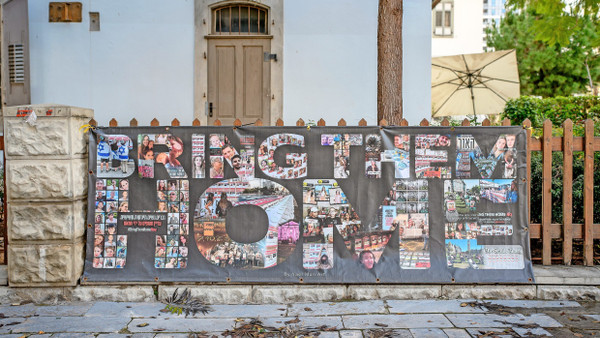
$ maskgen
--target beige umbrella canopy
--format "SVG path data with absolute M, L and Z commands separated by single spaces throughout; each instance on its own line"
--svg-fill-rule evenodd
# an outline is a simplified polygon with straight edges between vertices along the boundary
M 520 97 L 519 79 L 516 56 L 516 52 L 512 49 L 487 53 L 458 55 L 432 58 L 432 117 L 458 115 L 472 115 L 483 114 L 488 115 L 501 113 L 508 99 Z

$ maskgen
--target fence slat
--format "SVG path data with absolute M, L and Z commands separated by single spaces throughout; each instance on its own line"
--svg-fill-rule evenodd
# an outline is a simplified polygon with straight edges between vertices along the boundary
M 428 120 L 427 119 L 423 119 L 420 123 L 419 125 L 422 126 L 429 126 L 430 124 Z
M 338 126 L 346 126 L 346 122 L 342 117 L 338 122 Z
M 400 126 L 408 126 L 409 124 L 407 120 L 403 118 L 400 122 Z
M 109 126 L 112 127 L 117 127 L 118 125 L 118 123 L 116 119 L 114 118 L 112 118 L 109 122 Z
M 197 118 L 193 120 L 192 125 L 193 126 L 201 126 L 200 120 Z
M 527 169 L 526 176 L 526 185 L 527 221 L 528 227 L 530 227 L 531 219 L 530 215 L 531 205 L 530 206 L 531 198 L 531 143 L 531 122 L 527 117 L 523 122 L 523 126 L 526 131 L 526 143 L 527 141 L 526 158 Z
M 256 126 L 263 126 L 263 123 L 261 119 L 257 119 L 255 123 L 253 124 Z
M 449 122 L 448 118 L 444 118 L 441 123 L 441 126 L 450 126 L 450 120 Z
M 584 221 L 584 257 L 585 265 L 590 266 L 594 266 L 593 247 L 593 192 L 594 186 L 593 182 L 594 152 L 593 146 L 594 140 L 594 121 L 588 118 L 585 122 L 584 149 Z
M 214 126 L 221 126 L 222 124 L 220 120 L 218 119 L 216 119 L 213 123 Z
M 93 126 L 97 126 L 97 122 L 96 120 L 92 118 L 89 122 L 90 125 Z
M 171 126 L 180 126 L 180 121 L 176 118 L 174 118 L 171 122 Z
M 546 119 L 543 124 L 543 128 L 542 145 L 543 145 L 542 154 L 543 167 L 542 171 L 543 175 L 542 186 L 542 244 L 543 248 L 542 255 L 542 261 L 543 265 L 551 265 L 551 249 L 552 239 L 550 235 L 551 214 L 552 208 L 552 122 L 548 119 Z
M 388 121 L 384 118 L 379 121 L 379 126 L 388 126 Z
M 305 126 L 305 124 L 304 120 L 300 118 L 296 123 L 296 126 Z
M 233 126 L 238 127 L 240 127 L 242 124 L 241 120 L 236 118 L 237 119 L 233 122 Z
M 469 120 L 465 118 L 461 123 L 461 126 L 470 126 L 470 122 Z
M 563 213 L 563 263 L 566 265 L 571 265 L 572 255 L 572 246 L 573 242 L 572 231 L 572 215 L 573 169 L 573 125 L 571 119 L 564 120 L 563 127 L 564 132 L 563 141 L 563 193 L 562 195 L 563 205 L 562 209 Z
M 138 126 L 138 122 L 137 119 L 133 118 L 130 121 L 129 125 L 132 127 L 136 127 Z
M 367 121 L 363 118 L 359 121 L 358 126 L 367 126 Z
M 322 118 L 317 122 L 317 126 L 326 126 L 326 123 L 324 119 Z
M 491 125 L 491 121 L 487 118 L 482 121 L 482 126 L 489 126 Z
M 160 125 L 159 121 L 155 118 L 151 121 L 150 125 L 153 126 L 158 126 Z
M 502 123 L 502 126 L 511 126 L 511 120 L 507 118 L 506 118 L 502 121 L 501 125 Z

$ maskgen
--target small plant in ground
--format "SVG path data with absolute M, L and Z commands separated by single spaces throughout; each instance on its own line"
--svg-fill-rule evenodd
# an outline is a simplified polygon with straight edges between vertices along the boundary
M 165 311 L 167 312 L 176 313 L 180 315 L 184 313 L 186 317 L 191 314 L 194 315 L 197 313 L 201 313 L 205 315 L 210 311 L 212 311 L 212 309 L 202 301 L 197 299 L 192 298 L 191 293 L 187 287 L 180 295 L 177 288 L 170 297 L 165 300 L 166 304 Z

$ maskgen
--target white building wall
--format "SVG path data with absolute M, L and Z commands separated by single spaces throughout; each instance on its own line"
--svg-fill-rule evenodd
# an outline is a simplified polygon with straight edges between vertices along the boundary
M 450 37 L 440 37 L 433 35 L 432 42 L 432 57 L 464 54 L 479 53 L 483 52 L 482 42 L 483 16 L 483 4 L 482 0 L 454 0 L 453 19 L 453 35 Z M 433 27 L 431 19 L 429 28 L 432 32 Z
M 99 125 L 107 125 L 112 116 L 118 119 L 120 125 L 128 125 L 129 120 L 135 117 L 141 125 L 148 125 L 155 116 L 164 125 L 176 117 L 185 125 L 191 125 L 193 113 L 194 0 L 82 0 L 83 23 L 48 23 L 48 0 L 29 1 L 32 103 L 58 103 L 93 108 Z M 305 0 L 301 1 L 286 1 L 284 5 L 284 54 L 277 56 L 284 61 L 284 119 L 286 124 L 292 124 L 300 117 L 307 121 L 323 118 L 331 125 L 342 117 L 353 126 L 363 117 L 371 124 L 376 124 L 377 74 L 377 2 L 360 0 Z M 420 0 L 404 0 L 404 64 L 403 93 L 405 117 L 413 124 L 430 113 L 430 48 L 429 43 L 431 14 L 430 5 Z M 89 12 L 100 12 L 100 32 L 89 32 Z
M 431 27 L 431 1 L 415 0 L 404 0 L 403 25 L 403 109 L 404 118 L 409 122 L 409 125 L 417 125 L 424 118 L 431 119 L 431 45 L 430 43 L 432 34 Z
M 193 117 L 193 87 L 194 5 L 193 0 L 164 1 L 160 0 L 82 0 L 83 23 L 48 23 L 48 0 L 29 1 L 32 103 L 59 103 L 95 109 L 95 117 L 100 125 L 107 125 L 110 118 L 116 117 L 120 125 L 128 125 L 130 119 L 134 117 L 143 125 L 147 125 L 155 117 L 163 124 L 168 124 L 175 116 L 185 125 L 191 125 Z M 89 11 L 100 13 L 100 32 L 89 32 Z

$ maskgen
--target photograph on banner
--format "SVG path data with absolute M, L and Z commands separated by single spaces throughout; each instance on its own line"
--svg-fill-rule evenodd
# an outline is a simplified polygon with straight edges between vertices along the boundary
M 462 221 L 455 223 L 445 223 L 445 239 L 475 239 L 481 234 L 481 230 L 479 225 L 477 224 L 477 220 L 470 220 L 466 221 Z
M 96 168 L 97 177 L 107 178 L 108 177 L 127 177 L 133 174 L 135 170 L 135 162 L 129 157 L 129 153 L 133 148 L 133 141 L 126 135 L 99 135 L 97 142 L 97 163 Z
M 476 239 L 446 239 L 446 255 L 448 267 L 460 269 L 521 269 L 524 267 L 523 252 L 521 245 L 480 245 Z
M 153 178 L 155 174 L 156 163 L 163 164 L 170 178 L 186 178 L 187 175 L 178 158 L 183 152 L 183 141 L 178 137 L 168 134 L 138 134 L 138 168 L 139 176 L 143 178 Z M 164 152 L 165 147 L 168 152 Z
M 335 180 L 304 180 L 303 185 L 303 196 L 317 196 L 314 204 L 305 205 L 303 209 L 303 238 L 304 242 L 303 265 L 304 269 L 329 269 L 334 266 L 333 255 L 333 234 L 334 226 L 343 238 L 348 249 L 352 250 L 354 235 L 360 233 L 362 225 L 360 220 Z
M 417 178 L 451 178 L 451 167 L 440 165 L 448 162 L 448 154 L 447 150 L 437 150 L 440 148 L 445 148 L 449 147 L 451 143 L 450 139 L 450 135 L 428 134 L 420 134 L 415 136 L 415 171 Z
M 370 134 L 365 137 L 365 174 L 367 178 L 376 179 L 381 178 L 381 165 L 382 143 L 381 136 L 373 134 Z
M 240 179 L 247 180 L 254 178 L 254 135 L 244 135 L 239 138 L 243 148 L 239 151 L 235 148 L 227 137 L 222 134 L 211 134 L 209 138 L 210 142 L 211 166 L 210 178 L 220 178 L 224 177 L 224 168 L 225 162 L 231 166 Z
M 201 134 L 192 134 L 192 164 L 193 162 L 192 177 L 195 178 L 205 178 L 205 166 L 206 168 L 205 159 L 205 135 Z
M 98 178 L 95 185 L 96 191 L 96 198 L 94 202 L 95 208 L 94 252 L 93 268 L 124 268 L 127 255 L 127 235 L 117 234 L 117 227 L 119 214 L 129 212 L 128 205 L 129 179 L 122 179 L 114 178 L 106 179 Z
M 429 235 L 430 231 L 429 224 L 429 210 L 428 189 L 429 185 L 427 180 L 397 180 L 388 195 L 384 200 L 384 204 L 381 208 L 383 212 L 382 224 L 384 224 L 384 230 L 392 230 L 398 227 L 400 268 L 404 269 L 425 269 L 430 268 Z M 392 227 L 386 228 L 390 221 L 386 216 L 394 218 L 391 221 Z M 395 216 L 393 211 L 386 204 L 391 205 L 391 208 L 395 208 Z M 396 197 L 395 202 L 392 196 Z
M 449 267 L 454 268 L 465 269 L 469 268 L 474 269 L 485 269 L 482 252 L 483 246 L 479 245 L 478 244 L 476 239 L 446 239 L 445 242 L 447 263 Z
M 481 194 L 480 180 L 466 179 L 457 179 L 453 180 L 448 180 L 444 181 L 444 209 L 447 222 L 456 222 L 460 219 L 466 219 L 472 215 L 471 217 L 476 217 L 478 210 L 478 206 L 480 202 Z
M 334 178 L 348 178 L 350 174 L 349 164 L 350 166 L 350 146 L 359 146 L 363 144 L 363 134 L 321 134 L 321 145 L 326 146 L 334 146 Z
M 299 208 L 290 192 L 278 183 L 262 179 L 254 179 L 247 181 L 239 179 L 229 179 L 210 186 L 200 197 L 194 211 L 194 240 L 200 252 L 210 263 L 222 267 L 233 267 L 239 269 L 258 269 L 272 267 L 286 260 L 294 250 L 300 232 L 289 228 L 300 226 L 295 216 L 300 214 Z M 227 216 L 231 209 L 241 205 L 252 205 L 262 208 L 268 217 L 268 231 L 264 238 L 254 243 L 238 243 L 231 239 L 227 233 L 226 222 Z M 285 237 L 279 238 L 280 228 L 284 228 Z
M 166 230 L 159 229 L 156 238 L 155 258 L 154 265 L 155 269 L 171 269 L 186 268 L 187 264 L 187 256 L 188 250 L 187 246 L 189 231 L 188 217 L 189 205 L 189 180 L 184 180 L 170 179 L 168 180 L 157 180 L 156 182 L 158 201 L 159 206 L 157 212 L 166 212 L 167 216 L 166 235 L 162 232 Z
M 308 158 L 306 153 L 286 153 L 285 162 L 280 165 L 275 162 L 275 152 L 278 147 L 287 146 L 305 147 L 304 136 L 295 134 L 276 134 L 269 137 L 262 142 L 258 150 L 258 161 L 260 169 L 269 177 L 280 179 L 291 179 L 307 177 L 307 160 Z
M 471 162 L 472 160 L 479 172 L 481 178 L 490 178 L 498 170 L 502 178 L 515 178 L 517 173 L 517 165 L 516 160 L 517 156 L 516 143 L 516 134 L 505 134 L 499 135 L 493 147 L 487 156 L 484 154 L 472 135 L 465 134 L 457 136 L 457 141 L 456 173 L 458 178 L 471 178 Z
M 480 184 L 481 198 L 491 201 L 491 202 L 500 204 L 507 203 L 516 203 L 518 196 L 517 186 L 515 181 L 511 179 L 481 179 Z
M 394 135 L 394 145 L 395 149 L 391 150 L 387 150 L 383 151 L 382 155 L 381 162 L 393 162 L 395 165 L 395 178 L 410 178 L 410 135 L 406 134 L 399 135 Z

